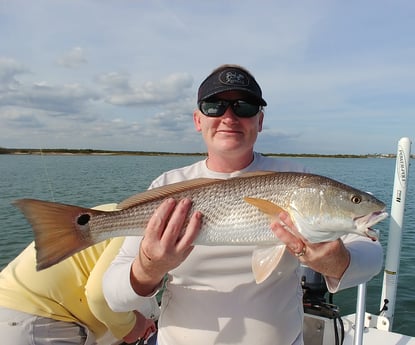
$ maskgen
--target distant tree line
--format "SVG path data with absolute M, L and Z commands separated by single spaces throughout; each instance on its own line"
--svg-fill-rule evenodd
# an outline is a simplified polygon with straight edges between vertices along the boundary
M 99 154 L 106 155 L 104 154 L 113 155 L 206 155 L 206 153 L 182 153 L 168 152 L 146 151 L 130 151 L 108 150 L 84 149 L 65 149 L 61 148 L 53 149 L 41 149 L 19 148 L 20 149 L 12 148 L 8 148 L 0 147 L 0 154 L 26 154 L 30 155 L 51 154 L 65 154 L 84 155 Z
M 95 154 L 98 155 L 144 155 L 149 156 L 166 155 L 189 156 L 207 156 L 206 152 L 183 153 L 171 152 L 143 151 L 130 151 L 108 150 L 82 149 L 64 149 L 60 148 L 56 149 L 50 149 L 8 148 L 0 147 L 0 154 L 28 154 L 26 155 L 56 154 L 91 155 Z M 362 155 L 350 154 L 308 154 L 304 153 L 300 154 L 282 153 L 263 153 L 263 155 L 268 156 L 291 157 L 306 157 L 317 158 L 321 157 L 332 158 L 395 158 L 397 154 L 366 154 Z M 415 158 L 415 156 L 411 154 L 411 158 Z

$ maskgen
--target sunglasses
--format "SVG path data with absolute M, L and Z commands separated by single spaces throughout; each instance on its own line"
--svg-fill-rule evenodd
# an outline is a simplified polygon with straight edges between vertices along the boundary
M 234 114 L 242 118 L 249 118 L 254 116 L 258 113 L 260 109 L 260 105 L 254 104 L 249 103 L 243 100 L 230 100 L 232 101 L 224 100 L 208 100 L 199 102 L 199 110 L 205 115 L 211 117 L 219 117 L 223 115 L 228 107 L 230 106 Z

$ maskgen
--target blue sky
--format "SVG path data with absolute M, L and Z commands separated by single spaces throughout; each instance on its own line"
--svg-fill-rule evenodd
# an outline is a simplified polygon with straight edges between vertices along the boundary
M 265 127 L 258 140 L 256 150 L 268 153 L 347 153 L 356 154 L 396 152 L 396 144 L 400 137 L 407 136 L 412 139 L 415 135 L 415 2 L 411 0 L 302 0 L 296 1 L 238 0 L 184 1 L 164 0 L 153 1 L 123 0 L 0 0 L 0 147 L 31 148 L 78 148 L 182 152 L 202 152 L 206 149 L 192 122 L 198 86 L 210 71 L 222 63 L 237 63 L 249 69 L 261 85 L 268 104 L 265 110 Z

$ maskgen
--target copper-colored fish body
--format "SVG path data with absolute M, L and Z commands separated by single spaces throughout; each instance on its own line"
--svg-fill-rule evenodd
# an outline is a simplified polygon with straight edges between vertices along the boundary
M 312 174 L 291 172 L 256 172 L 225 180 L 202 178 L 176 183 L 147 191 L 133 196 L 118 204 L 118 210 L 109 212 L 24 198 L 15 202 L 28 219 L 34 229 L 37 252 L 38 269 L 42 269 L 54 264 L 82 249 L 106 239 L 121 236 L 142 236 L 150 217 L 163 200 L 170 197 L 176 199 L 189 198 L 193 201 L 192 210 L 200 210 L 203 214 L 202 227 L 195 245 L 256 245 L 262 247 L 280 247 L 281 243 L 270 230 L 269 224 L 283 210 L 288 212 L 302 235 L 312 242 L 332 241 L 347 233 L 355 233 L 365 236 L 369 235 L 370 227 L 386 217 L 385 204 L 371 195 L 326 177 Z

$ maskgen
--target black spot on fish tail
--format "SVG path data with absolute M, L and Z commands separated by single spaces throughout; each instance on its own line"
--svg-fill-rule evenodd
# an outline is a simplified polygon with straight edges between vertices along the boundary
M 82 226 L 86 225 L 89 221 L 91 217 L 89 214 L 81 214 L 77 219 L 77 224 Z

